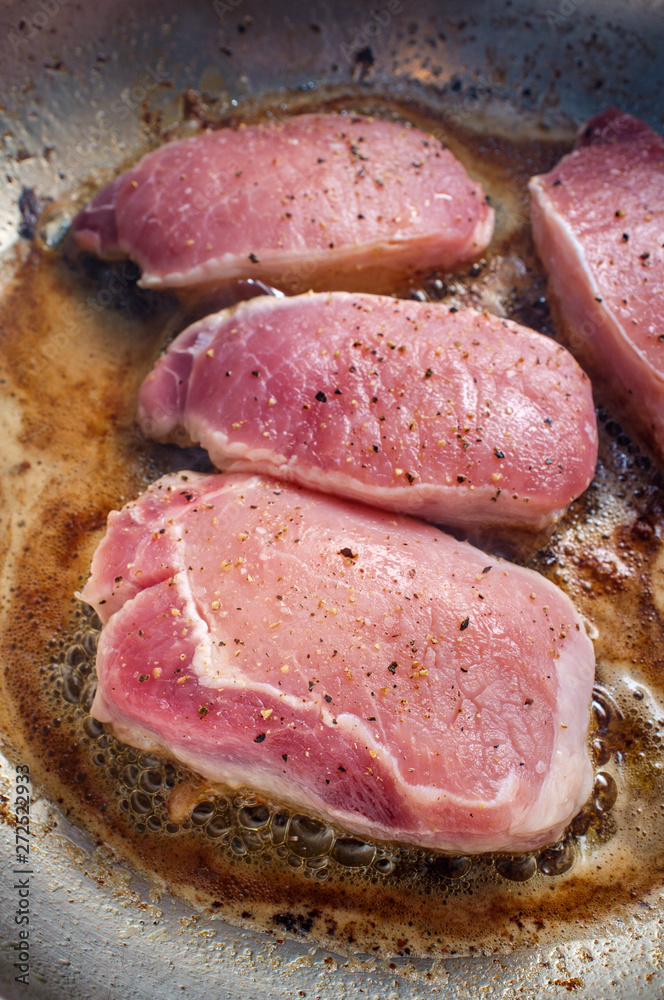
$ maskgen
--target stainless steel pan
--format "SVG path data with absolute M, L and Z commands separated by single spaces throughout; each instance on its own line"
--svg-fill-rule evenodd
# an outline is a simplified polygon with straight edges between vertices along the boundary
M 84 182 L 100 183 L 113 169 L 197 115 L 223 116 L 267 92 L 305 100 L 328 87 L 349 88 L 436 108 L 457 129 L 480 136 L 487 121 L 494 136 L 571 140 L 574 125 L 611 103 L 662 127 L 664 12 L 659 3 L 579 0 L 433 2 L 429 0 L 334 3 L 323 0 L 258 3 L 251 0 L 74 3 L 63 0 L 8 1 L 0 7 L 0 33 L 5 182 L 0 190 L 0 236 L 5 253 L 4 297 L 11 298 L 14 268 L 25 265 L 27 244 L 16 236 L 46 199 L 66 199 L 51 210 L 46 236 L 54 241 L 70 195 Z M 664 908 L 660 887 L 654 884 L 629 907 L 607 905 L 605 878 L 596 920 L 586 918 L 558 941 L 531 932 L 529 945 L 495 956 L 442 957 L 378 959 L 361 954 L 343 957 L 299 941 L 206 918 L 139 877 L 109 848 L 79 832 L 58 811 L 57 770 L 33 769 L 35 799 L 31 808 L 29 986 L 16 981 L 16 914 L 20 912 L 16 870 L 16 767 L 25 757 L 30 706 L 7 701 L 2 709 L 4 750 L 0 835 L 4 863 L 0 923 L 0 988 L 5 998 L 258 997 L 501 997 L 655 998 L 664 995 L 659 931 Z M 20 662 L 21 643 L 40 625 L 39 597 L 27 589 L 22 606 L 10 591 L 21 546 L 41 547 L 39 538 L 21 536 L 21 502 L 28 506 L 37 453 L 56 482 L 76 467 L 76 443 L 57 444 L 31 419 L 29 383 L 83 349 L 67 328 L 50 331 L 45 351 L 30 358 L 17 349 L 15 377 L 3 383 L 2 520 L 4 666 L 10 671 Z M 604 606 L 625 614 L 659 614 L 660 605 L 627 607 L 618 590 Z M 661 659 L 659 618 L 644 638 L 650 666 Z M 100 525 L 93 520 L 71 527 L 61 560 L 78 530 L 92 537 Z M 654 533 L 659 531 L 656 481 L 650 480 Z M 122 298 L 122 274 L 101 292 Z M 92 303 L 90 317 L 103 324 L 103 310 Z M 88 434 L 104 434 L 91 418 Z M 182 99 L 189 87 L 205 94 Z M 620 463 L 614 447 L 611 470 Z

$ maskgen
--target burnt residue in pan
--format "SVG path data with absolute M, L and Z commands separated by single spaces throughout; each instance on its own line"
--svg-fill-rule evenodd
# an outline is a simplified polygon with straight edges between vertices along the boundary
M 2 728 L 50 797 L 67 815 L 195 906 L 228 918 L 343 949 L 415 955 L 502 950 L 519 944 L 571 939 L 584 927 L 598 931 L 648 905 L 661 881 L 664 773 L 664 696 L 662 690 L 662 617 L 664 610 L 661 478 L 611 415 L 610 400 L 598 401 L 601 451 L 595 482 L 548 537 L 478 540 L 544 573 L 571 595 L 587 622 L 599 658 L 590 738 L 596 774 L 593 794 L 560 843 L 529 856 L 449 857 L 418 849 L 370 843 L 243 791 L 208 787 L 182 767 L 120 744 L 88 714 L 95 686 L 94 659 L 98 622 L 72 595 L 83 585 L 108 512 L 132 498 L 160 473 L 176 468 L 209 468 L 203 452 L 152 445 L 133 423 L 136 389 L 165 342 L 193 316 L 173 300 L 137 289 L 134 266 L 65 261 L 41 240 L 40 249 L 27 247 L 2 309 L 3 404 L 0 419 L 6 444 L 1 514 L 4 561 L 2 618 L 4 658 Z M 471 119 L 409 102 L 388 101 L 364 94 L 331 97 L 315 107 L 377 113 L 411 121 L 442 137 L 486 188 L 499 214 L 496 240 L 484 258 L 460 274 L 429 274 L 394 289 L 401 295 L 485 308 L 553 335 L 545 282 L 530 241 L 526 187 L 529 175 L 549 169 L 568 145 L 542 136 L 505 139 L 501 130 L 475 129 Z M 312 108 L 311 96 L 280 100 L 242 108 L 243 120 Z M 205 103 L 195 102 L 197 116 L 204 119 Z

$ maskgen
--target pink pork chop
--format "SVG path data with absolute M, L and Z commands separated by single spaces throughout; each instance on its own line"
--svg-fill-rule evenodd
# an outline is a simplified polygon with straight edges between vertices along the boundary
M 74 221 L 72 232 L 79 247 L 107 259 L 130 257 L 141 267 L 143 287 L 186 289 L 208 287 L 239 278 L 259 278 L 289 291 L 325 288 L 389 287 L 396 274 L 440 268 L 449 269 L 473 260 L 487 247 L 493 233 L 494 215 L 479 184 L 471 180 L 458 160 L 431 135 L 397 123 L 358 116 L 308 114 L 285 120 L 203 132 L 193 138 L 168 144 L 147 156 L 101 191 Z
M 305 486 L 464 529 L 487 525 L 540 529 L 556 521 L 593 478 L 597 454 L 597 429 L 589 380 L 569 353 L 547 337 L 494 316 L 394 298 L 336 292 L 281 299 L 262 297 L 207 318 L 186 329 L 172 344 L 140 389 L 138 415 L 144 431 L 158 439 L 200 442 L 219 469 L 273 474 Z
M 577 148 L 548 173 L 530 181 L 534 238 L 539 255 L 547 270 L 553 303 L 572 350 L 608 394 L 611 402 L 649 447 L 664 459 L 664 323 L 661 318 L 664 287 L 664 140 L 643 122 L 611 108 L 587 123 L 581 130 Z
M 455 852 L 524 851 L 556 840 L 589 794 L 593 777 L 585 746 L 594 669 L 593 648 L 568 597 L 536 573 L 493 558 L 422 523 L 255 477 L 185 474 L 164 476 L 136 501 L 110 514 L 107 533 L 94 556 L 91 576 L 82 595 L 104 620 L 97 658 L 99 685 L 91 713 L 131 745 L 167 753 L 212 781 L 247 787 L 314 813 L 355 833 Z

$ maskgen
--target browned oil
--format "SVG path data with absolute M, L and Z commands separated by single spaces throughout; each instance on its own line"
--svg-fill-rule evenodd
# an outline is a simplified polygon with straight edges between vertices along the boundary
M 70 264 L 57 253 L 24 246 L 4 296 L 0 317 L 2 372 L 2 588 L 2 726 L 14 755 L 30 762 L 35 780 L 68 816 L 195 906 L 225 917 L 345 950 L 416 955 L 478 952 L 592 934 L 648 904 L 664 872 L 664 715 L 662 619 L 664 612 L 664 522 L 659 475 L 611 416 L 611 399 L 599 401 L 601 453 L 595 482 L 548 538 L 481 538 L 483 544 L 537 568 L 571 595 L 587 622 L 599 660 L 590 740 L 596 771 L 593 795 L 559 844 L 525 856 L 448 857 L 399 845 L 370 843 L 254 795 L 205 785 L 185 768 L 122 745 L 88 714 L 95 685 L 94 660 L 98 622 L 72 595 L 83 585 L 108 512 L 136 495 L 163 470 L 207 466 L 202 452 L 151 445 L 137 430 L 133 418 L 136 389 L 165 342 L 191 318 L 192 312 L 171 299 L 137 290 L 132 265 Z M 412 122 L 442 137 L 486 188 L 498 212 L 497 237 L 484 258 L 461 274 L 428 274 L 394 288 L 399 295 L 484 307 L 553 335 L 543 275 L 533 252 L 528 223 L 526 184 L 529 175 L 551 168 L 568 144 L 545 136 L 505 138 L 504 129 L 478 128 L 471 115 L 363 94 L 334 95 L 314 107 L 375 113 Z M 311 97 L 280 98 L 240 109 L 244 121 L 313 107 Z

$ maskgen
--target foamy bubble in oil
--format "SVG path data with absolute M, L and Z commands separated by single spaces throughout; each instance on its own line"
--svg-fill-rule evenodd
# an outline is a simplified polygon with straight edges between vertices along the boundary
M 96 683 L 94 663 L 101 622 L 88 606 L 78 606 L 70 641 L 61 643 L 56 656 L 52 656 L 49 669 L 55 680 L 53 690 L 59 714 L 65 705 L 75 711 L 70 724 L 79 733 L 94 771 L 100 774 L 116 798 L 118 807 L 138 834 L 145 831 L 190 842 L 200 837 L 231 862 L 283 864 L 289 871 L 320 880 L 387 882 L 415 884 L 426 894 L 472 891 L 474 886 L 496 882 L 526 883 L 538 877 L 562 877 L 572 870 L 580 854 L 578 839 L 592 833 L 596 842 L 604 842 L 614 834 L 609 817 L 618 796 L 618 783 L 607 766 L 613 766 L 624 742 L 624 713 L 610 693 L 599 686 L 594 689 L 592 751 L 596 769 L 592 795 L 559 843 L 522 855 L 452 856 L 405 846 L 391 847 L 349 834 L 301 811 L 274 806 L 248 790 L 224 793 L 216 789 L 202 801 L 193 802 L 184 819 L 175 823 L 169 814 L 169 797 L 173 789 L 195 778 L 183 767 L 118 742 L 112 734 L 89 714 Z
M 514 882 L 523 882 L 528 881 L 536 875 L 538 870 L 537 857 L 532 854 L 511 856 L 497 858 L 495 862 L 496 871 L 505 878 Z

